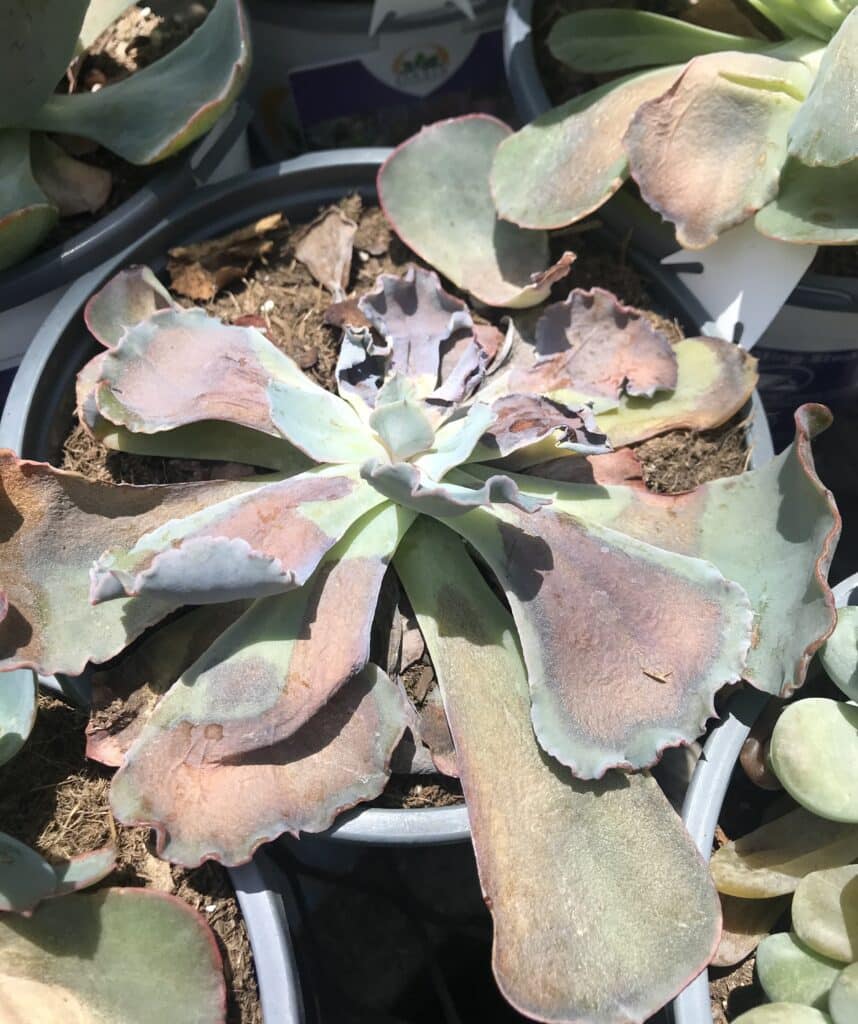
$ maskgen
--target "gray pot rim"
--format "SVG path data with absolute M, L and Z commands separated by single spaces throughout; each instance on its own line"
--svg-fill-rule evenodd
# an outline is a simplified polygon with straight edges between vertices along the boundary
M 68 393 L 87 345 L 80 343 L 79 314 L 88 297 L 122 265 L 135 262 L 158 262 L 170 246 L 223 232 L 290 204 L 313 208 L 337 198 L 356 187 L 366 195 L 374 195 L 376 170 L 391 150 L 380 148 L 362 148 L 313 153 L 241 175 L 224 183 L 202 188 L 139 241 L 73 285 L 60 300 L 37 333 L 15 377 L 0 424 L 0 445 L 21 452 L 49 452 L 48 428 L 55 418 L 41 414 L 45 407 L 56 410 Z M 464 841 L 470 837 L 467 809 L 464 804 L 453 807 L 404 809 L 362 808 L 343 815 L 333 827 L 320 835 L 338 841 L 372 844 L 428 844 Z M 667 274 L 645 255 L 635 253 L 634 260 L 687 327 L 697 328 L 706 314 L 675 276 Z M 756 465 L 766 461 L 773 455 L 771 437 L 759 397 L 754 393 L 751 444 Z
M 754 722 L 771 696 L 748 687 L 731 699 L 725 719 L 713 730 L 691 780 L 682 811 L 683 820 L 705 861 L 709 861 L 717 822 L 741 748 Z M 704 970 L 672 1003 L 674 1024 L 712 1024 L 708 982 L 708 970 Z M 851 594 L 858 589 L 858 573 L 854 573 L 832 588 L 836 606 L 840 608 L 848 604 Z
M 169 213 L 193 189 L 206 182 L 246 128 L 250 119 L 251 109 L 239 100 L 215 124 L 206 135 L 180 154 L 129 198 L 89 227 L 64 242 L 0 272 L 0 313 L 33 300 L 81 277 L 141 237 Z

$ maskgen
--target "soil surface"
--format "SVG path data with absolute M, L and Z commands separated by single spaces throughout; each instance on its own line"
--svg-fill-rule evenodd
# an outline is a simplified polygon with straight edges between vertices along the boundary
M 110 811 L 108 796 L 111 771 L 85 758 L 85 730 L 87 715 L 58 700 L 42 696 L 34 729 L 22 750 L 0 770 L 0 828 L 40 852 L 47 860 L 55 862 L 111 844 L 117 848 L 117 866 L 111 874 L 92 889 L 114 886 L 142 886 L 177 895 L 199 911 L 215 933 L 224 964 L 228 995 L 227 1024 L 262 1024 L 255 973 L 245 925 L 225 868 L 210 862 L 192 871 L 170 865 L 150 852 L 149 829 L 117 826 Z

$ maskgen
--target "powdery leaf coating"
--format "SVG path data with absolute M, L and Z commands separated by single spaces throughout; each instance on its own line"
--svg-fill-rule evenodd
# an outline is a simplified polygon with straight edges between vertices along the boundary
M 777 921 L 789 907 L 789 899 L 785 896 L 768 899 L 746 899 L 720 894 L 723 923 L 718 949 L 711 962 L 712 967 L 734 966 L 744 960 L 755 950 Z
M 833 984 L 828 999 L 828 1007 L 834 1024 L 849 1024 L 858 1018 L 858 964 L 852 964 L 844 968 Z
M 29 913 L 42 901 L 54 893 L 57 883 L 56 875 L 50 865 L 37 853 L 29 847 L 12 837 L 0 832 L 0 912 Z M 0 929 L 3 920 L 0 915 Z
M 725 685 L 739 680 L 751 639 L 752 612 L 742 588 L 724 579 L 709 563 L 671 554 L 587 522 L 542 509 L 530 518 L 499 510 L 450 520 L 450 525 L 464 536 L 488 562 L 508 597 L 520 636 L 530 684 L 533 726 L 542 747 L 581 778 L 601 778 L 607 769 L 617 767 L 640 768 L 654 764 L 663 748 L 693 741 L 713 712 L 713 695 Z
M 114 348 L 128 329 L 147 319 L 160 309 L 176 309 L 178 305 L 148 266 L 136 265 L 123 270 L 111 277 L 105 285 L 88 300 L 84 309 L 84 320 L 91 334 L 106 348 Z
M 831 1018 L 825 1013 L 818 1009 L 791 1003 L 773 1003 L 756 1007 L 734 1019 L 733 1024 L 831 1024 Z
M 89 887 L 106 878 L 116 866 L 117 850 L 113 845 L 76 856 L 61 862 L 52 863 L 57 882 L 53 897 L 62 897 Z
M 665 95 L 640 105 L 624 137 L 631 172 L 647 204 L 676 226 L 677 242 L 688 249 L 700 249 L 712 244 L 723 231 L 743 222 L 777 195 L 780 172 L 787 155 L 787 132 L 810 83 L 810 73 L 804 65 L 760 55 L 721 52 L 694 59 Z
M 837 610 L 837 623 L 834 631 L 820 651 L 820 659 L 827 674 L 850 700 L 858 700 L 858 607 L 846 606 Z
M 494 918 L 493 969 L 502 993 L 520 1012 L 540 1021 L 613 1024 L 648 1019 L 706 965 L 717 943 L 720 910 L 706 868 L 655 781 L 644 775 L 610 775 L 600 782 L 581 783 L 547 759 L 533 737 L 527 679 L 512 621 L 469 558 L 461 542 L 441 526 L 422 519 L 414 525 L 397 552 L 395 563 L 427 640 L 456 747 L 483 893 Z
M 0 918 L 0 1005 L 10 1021 L 64 1021 L 73 1024 L 147 1024 L 154 1019 L 169 1024 L 224 1024 L 226 998 L 221 959 L 214 936 L 203 918 L 177 897 L 150 890 L 110 888 L 94 894 L 78 894 L 45 903 L 28 920 Z
M 800 940 L 823 956 L 845 963 L 858 961 L 858 865 L 849 864 L 815 871 L 802 879 L 795 891 L 792 906 L 793 928 Z
M 491 189 L 499 216 L 524 228 L 547 229 L 562 227 L 579 220 L 596 210 L 622 186 L 628 174 L 628 162 L 622 141 L 624 131 L 642 103 L 661 95 L 675 80 L 681 68 L 673 67 L 628 76 L 577 97 L 541 116 L 500 144 L 491 167 Z
M 858 856 L 858 827 L 819 818 L 803 808 L 798 808 L 723 846 L 713 854 L 710 864 L 712 875 L 720 892 L 745 898 L 763 899 L 794 892 L 803 878 L 813 872 L 847 864 Z
M 35 675 L 27 669 L 21 671 L 0 675 L 0 765 L 5 764 L 22 748 L 34 724 L 37 710 L 37 688 Z M 8 609 L 4 609 L 2 595 L 0 595 L 0 618 Z
M 779 194 L 755 216 L 755 227 L 760 233 L 773 239 L 802 244 L 845 245 L 858 243 L 858 160 L 838 167 L 807 167 L 796 160 L 788 160 L 781 176 Z
M 785 708 L 774 729 L 770 745 L 770 756 L 772 768 L 788 793 L 803 806 L 820 817 L 836 821 L 858 824 L 858 788 L 855 781 L 858 776 L 858 707 L 844 702 L 821 698 L 805 698 Z
M 497 217 L 487 178 L 498 146 L 512 131 L 493 117 L 477 114 L 434 123 L 398 147 L 380 168 L 377 181 L 379 198 L 387 219 L 404 242 L 446 277 L 487 305 L 520 308 L 539 304 L 548 294 L 551 284 L 568 272 L 575 255 L 568 253 L 556 264 L 545 269 L 548 259 L 548 239 L 543 232 L 525 232 Z
M 510 387 L 532 394 L 553 394 L 567 390 L 601 398 L 619 399 L 622 394 L 651 398 L 658 391 L 673 391 L 677 383 L 677 360 L 670 341 L 639 310 L 620 304 L 611 293 L 599 288 L 589 290 L 573 289 L 565 301 L 548 306 L 536 326 L 536 363 L 530 368 L 511 375 Z
M 756 968 L 759 981 L 768 999 L 773 1002 L 799 1003 L 825 1010 L 828 1006 L 828 993 L 834 981 L 843 968 L 842 963 L 821 956 L 805 945 L 792 933 L 783 932 L 766 937 L 759 945 L 756 956 Z

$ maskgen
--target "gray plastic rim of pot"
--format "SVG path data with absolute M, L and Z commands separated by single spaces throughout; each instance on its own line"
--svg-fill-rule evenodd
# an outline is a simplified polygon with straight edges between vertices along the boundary
M 769 695 L 748 688 L 733 697 L 724 721 L 715 728 L 704 748 L 704 752 L 695 770 L 683 807 L 682 817 L 704 860 L 710 860 L 715 829 L 742 746 L 754 722 L 768 701 Z M 674 1024 L 712 1024 L 708 970 L 704 970 L 672 1003 Z M 837 608 L 858 602 L 858 572 L 845 579 L 832 589 Z
M 313 153 L 254 171 L 225 183 L 203 188 L 136 244 L 71 287 L 46 320 L 29 349 L 12 386 L 0 424 L 0 447 L 10 448 L 26 457 L 50 461 L 59 451 L 73 412 L 74 379 L 79 368 L 100 349 L 83 328 L 81 313 L 85 302 L 120 266 L 143 262 L 161 272 L 168 248 L 226 232 L 279 209 L 294 222 L 313 217 L 319 205 L 337 200 L 352 190 L 374 200 L 376 172 L 390 150 L 370 147 Z M 403 809 L 364 808 L 345 814 L 323 837 L 341 842 L 394 845 L 451 843 L 470 839 L 467 811 L 463 804 L 452 807 Z M 687 331 L 696 332 L 706 315 L 680 282 L 643 254 L 631 253 L 632 260 L 648 278 L 654 297 L 678 317 Z M 762 465 L 773 456 L 771 437 L 758 395 L 753 395 L 750 440 L 753 465 Z M 86 679 L 61 681 L 64 689 L 85 696 Z

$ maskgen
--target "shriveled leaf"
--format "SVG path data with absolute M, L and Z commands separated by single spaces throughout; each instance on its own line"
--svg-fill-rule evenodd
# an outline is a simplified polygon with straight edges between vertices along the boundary
M 88 660 L 98 664 L 114 656 L 145 630 L 178 606 L 182 599 L 150 596 L 132 601 L 122 600 L 92 608 L 88 600 L 90 566 L 111 545 L 132 545 L 141 534 L 259 485 L 232 481 L 162 486 L 121 486 L 89 482 L 77 474 L 59 471 L 45 464 L 17 460 L 10 452 L 0 452 L 0 562 L 3 566 L 2 586 L 9 606 L 0 623 L 0 664 L 5 668 L 29 667 L 47 675 L 60 672 L 78 676 Z
M 84 311 L 84 318 L 87 328 L 104 347 L 113 349 L 129 329 L 148 319 L 159 310 L 178 307 L 172 296 L 148 266 L 136 265 L 120 271 L 87 301 Z
M 552 498 L 554 509 L 596 524 L 602 524 L 665 549 L 705 559 L 746 590 L 755 612 L 755 637 L 742 676 L 762 691 L 786 697 L 803 683 L 809 661 L 830 633 L 835 623 L 834 600 L 826 580 L 840 530 L 840 518 L 833 499 L 815 473 L 810 440 L 830 424 L 830 413 L 821 406 L 805 405 L 796 412 L 796 442 L 760 469 L 705 484 L 689 494 L 670 496 L 653 494 L 641 487 L 554 484 L 531 476 L 513 477 L 524 493 Z M 485 470 L 470 465 L 467 472 L 482 479 Z
M 30 913 L 36 905 L 54 893 L 57 885 L 57 876 L 48 862 L 32 849 L 14 838 L 0 832 L 0 912 Z M 4 918 L 0 915 L 0 930 Z M 2 992 L 2 983 L 0 979 L 0 992 Z
M 780 933 L 766 937 L 759 945 L 756 956 L 756 967 L 759 981 L 768 999 L 772 1002 L 797 1003 L 825 1010 L 828 1005 L 828 992 L 843 967 L 842 963 L 821 956 L 807 946 L 793 933 Z
M 774 924 L 789 907 L 789 899 L 785 896 L 768 899 L 746 899 L 720 894 L 723 923 L 718 949 L 712 961 L 712 966 L 719 967 L 736 965 L 750 955 L 769 932 Z
M 54 89 L 72 58 L 89 0 L 43 0 L 35 4 L 27 0 L 4 0 L 0 13 L 0 21 L 4 28 L 4 56 L 0 68 L 0 129 L 10 125 L 27 123 Z
M 850 1024 L 858 1018 L 858 964 L 854 963 L 844 968 L 833 984 L 828 996 L 828 1007 L 834 1024 Z
M 523 449 L 532 449 L 550 438 L 559 456 L 562 451 L 584 455 L 596 455 L 610 451 L 610 444 L 587 406 L 571 408 L 559 402 L 534 394 L 510 394 L 493 401 L 491 408 L 495 421 L 482 437 L 479 445 L 468 461 L 502 459 Z
M 93 894 L 78 894 L 43 904 L 30 919 L 0 917 L 0 1005 L 10 1021 L 73 1022 L 77 1024 L 149 1024 L 153 1019 L 168 1024 L 224 1024 L 226 998 L 221 958 L 213 935 L 203 918 L 179 898 L 145 889 L 109 889 Z
M 858 243 L 858 159 L 840 167 L 808 167 L 795 160 L 789 160 L 781 176 L 780 187 L 776 198 L 756 214 L 755 227 L 764 235 L 774 239 L 803 244 L 846 245 Z
M 44 135 L 36 134 L 31 141 L 32 172 L 37 184 L 63 217 L 72 216 L 83 213 L 96 213 L 105 205 L 111 193 L 113 182 L 112 174 L 107 169 L 87 164 L 67 154 L 60 146 Z
M 692 24 L 675 17 L 669 17 L 645 11 L 608 9 L 578 11 L 556 19 L 548 36 L 548 45 L 553 57 L 578 71 L 595 73 L 614 72 L 647 66 L 684 63 L 699 55 L 727 51 L 743 51 L 758 52 L 768 46 L 764 40 L 744 37 Z
M 327 289 L 337 299 L 344 298 L 350 273 L 354 238 L 357 231 L 357 224 L 343 213 L 338 207 L 331 207 L 324 211 L 303 230 L 295 245 L 295 256 L 309 271 L 317 282 Z
M 389 370 L 407 377 L 420 399 L 435 391 L 438 381 L 442 345 L 458 330 L 473 330 L 473 321 L 465 303 L 443 290 L 437 274 L 411 265 L 402 277 L 387 274 L 379 275 L 375 290 L 363 296 L 358 303 L 359 309 L 390 346 Z
M 834 631 L 820 650 L 820 659 L 827 674 L 851 701 L 858 699 L 858 606 L 846 606 L 837 610 L 837 623 Z
M 130 77 L 93 92 L 68 95 L 50 94 L 30 120 L 33 127 L 47 131 L 79 135 L 97 142 L 131 163 L 147 164 L 168 158 L 207 131 L 237 97 L 249 69 L 250 49 L 247 23 L 239 0 L 218 0 L 200 27 L 170 53 Z M 168 102 L 157 103 L 158 97 L 170 97 Z M 157 105 L 158 117 L 152 116 L 153 104 Z
M 858 133 L 855 126 L 855 111 L 858 104 L 858 9 L 853 9 L 846 17 L 836 34 L 827 45 L 810 92 L 793 122 L 789 134 L 789 154 L 806 165 L 834 167 L 858 160 Z
M 426 128 L 397 148 L 381 167 L 378 177 L 379 200 L 394 230 L 410 248 L 458 286 L 488 305 L 520 308 L 535 305 L 547 297 L 551 284 L 567 273 L 574 257 L 567 253 L 558 264 L 545 270 L 549 256 L 547 236 L 541 232 L 525 232 L 498 218 L 487 180 L 498 145 L 512 133 L 507 126 L 492 117 L 477 114 L 440 122 Z
M 791 1003 L 772 1003 L 755 1007 L 735 1018 L 732 1024 L 831 1024 L 831 1018 L 825 1013 L 815 1008 Z
M 858 864 L 849 864 L 815 871 L 805 876 L 796 888 L 792 905 L 793 928 L 799 939 L 819 954 L 844 963 L 858 961 Z
M 694 59 L 665 94 L 640 105 L 624 137 L 631 173 L 648 205 L 676 226 L 677 241 L 686 248 L 701 249 L 715 241 L 720 233 L 746 220 L 777 195 L 780 172 L 787 155 L 787 132 L 811 83 L 810 72 L 803 64 L 760 55 L 733 53 L 719 53 Z
M 858 856 L 858 827 L 819 818 L 803 808 L 798 808 L 723 846 L 713 854 L 710 864 L 712 874 L 719 891 L 734 896 L 753 899 L 764 899 L 793 892 L 804 877 L 818 870 L 848 864 Z
M 788 793 L 802 805 L 818 816 L 832 820 L 858 824 L 858 706 L 823 698 L 807 698 L 790 705 L 781 715 L 773 732 L 770 749 L 772 768 Z
M 28 737 L 35 721 L 37 708 L 37 687 L 35 674 L 27 669 L 0 674 L 0 765 L 6 764 L 22 748 Z
M 0 271 L 13 265 L 28 255 L 48 233 L 57 220 L 58 211 L 38 185 L 32 173 L 29 156 L 30 134 L 25 128 L 12 127 L 0 130 Z
M 581 219 L 598 208 L 620 188 L 628 175 L 628 161 L 622 142 L 623 134 L 639 106 L 645 101 L 661 95 L 675 80 L 681 68 L 673 67 L 628 76 L 579 96 L 540 117 L 500 144 L 491 167 L 491 188 L 499 217 L 525 228 L 541 229 L 562 227 Z
M 267 744 L 263 724 L 245 723 L 258 747 L 218 765 L 218 748 L 230 724 L 215 721 L 195 731 L 177 721 L 172 729 L 159 715 L 153 717 L 113 780 L 110 803 L 117 818 L 125 824 L 146 824 L 156 828 L 158 854 L 169 860 L 192 867 L 209 858 L 231 866 L 248 861 L 257 847 L 284 833 L 317 832 L 329 827 L 340 812 L 379 795 L 388 780 L 390 759 L 407 725 L 406 707 L 397 688 L 378 667 L 370 665 L 345 685 L 300 729 L 280 742 L 275 734 Z M 235 706 L 235 688 L 231 685 L 219 696 L 220 718 L 226 720 Z M 278 636 L 284 627 L 276 619 Z
M 543 755 L 531 728 L 527 677 L 512 621 L 468 557 L 462 543 L 442 527 L 422 518 L 411 528 L 394 561 L 417 615 L 433 659 L 456 747 L 483 892 L 494 919 L 493 969 L 503 994 L 518 1010 L 536 1019 L 601 1024 L 648 1018 L 705 966 L 717 942 L 719 910 L 708 874 L 679 820 L 651 777 L 613 774 L 598 783 L 578 781 Z
M 107 877 L 116 865 L 117 851 L 112 845 L 86 853 L 52 865 L 56 878 L 56 887 L 53 896 L 58 897 L 65 896 L 88 887 Z
M 303 585 L 326 553 L 360 516 L 382 503 L 378 492 L 362 483 L 355 471 L 328 467 L 272 483 L 264 483 L 251 490 L 183 517 L 142 535 L 131 548 L 113 547 L 101 555 L 92 567 L 90 593 L 93 603 L 146 593 L 181 604 L 203 604 L 279 593 Z

